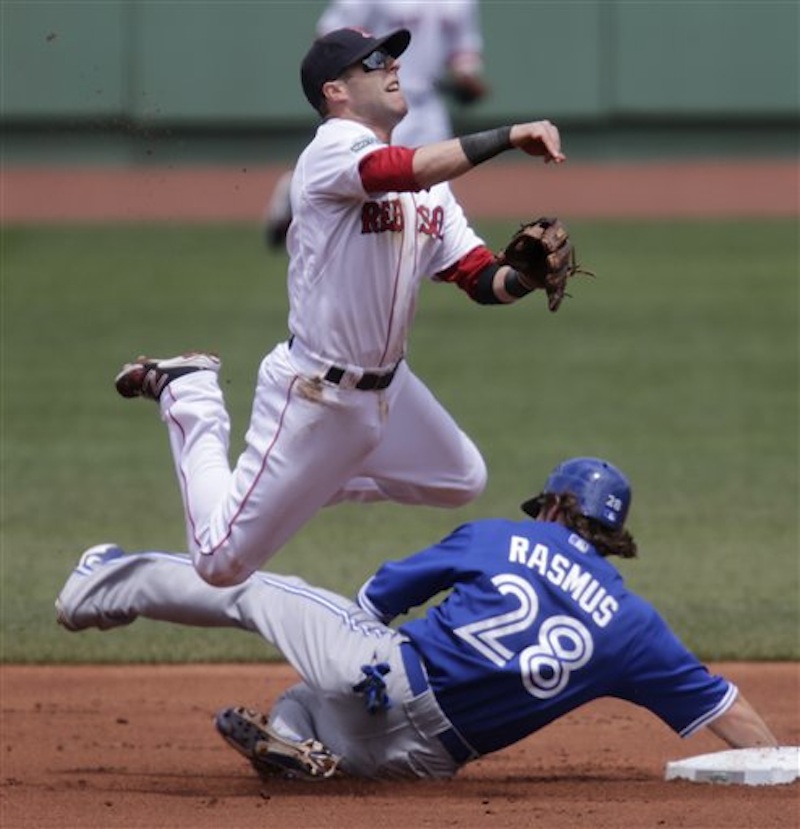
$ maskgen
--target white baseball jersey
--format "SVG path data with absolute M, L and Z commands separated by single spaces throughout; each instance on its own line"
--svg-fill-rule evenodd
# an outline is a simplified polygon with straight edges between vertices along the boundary
M 476 0 L 448 0 L 442 3 L 431 0 L 334 0 L 320 18 L 317 32 L 321 35 L 342 27 L 361 27 L 379 36 L 400 28 L 407 28 L 412 34 L 410 46 L 400 58 L 400 82 L 409 106 L 409 113 L 393 132 L 393 144 L 407 146 L 419 146 L 452 137 L 452 128 L 448 111 L 437 89 L 437 83 L 444 78 L 450 66 L 457 65 L 463 70 L 477 71 L 482 63 L 483 38 L 480 31 L 478 8 Z
M 352 120 L 332 119 L 321 124 L 315 138 L 298 159 L 292 183 L 292 208 L 295 219 L 288 234 L 290 315 L 288 328 L 316 356 L 337 364 L 377 370 L 394 364 L 403 356 L 421 280 L 444 270 L 483 242 L 470 228 L 447 183 L 419 192 L 366 194 L 359 172 L 359 163 L 370 153 L 385 146 L 370 129 Z

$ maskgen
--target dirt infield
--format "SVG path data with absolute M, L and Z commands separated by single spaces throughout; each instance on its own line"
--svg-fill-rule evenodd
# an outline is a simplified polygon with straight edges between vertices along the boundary
M 470 218 L 501 217 L 519 222 L 536 214 L 558 215 L 568 219 L 591 217 L 624 217 L 655 218 L 687 217 L 796 216 L 800 208 L 800 166 L 795 159 L 613 163 L 593 164 L 567 162 L 557 168 L 534 162 L 485 164 L 455 182 L 452 187 Z M 12 167 L 0 170 L 0 221 L 7 223 L 33 223 L 43 221 L 197 221 L 260 221 L 269 195 L 282 170 L 274 167 L 133 168 L 48 168 Z
M 264 708 L 296 677 L 285 664 L 254 666 L 2 666 L 2 778 L 0 824 L 6 829 L 40 829 L 44 827 L 119 829 L 243 829 L 266 826 L 353 829 L 471 827 L 566 829 L 650 829 L 657 827 L 784 829 L 799 826 L 800 783 L 765 788 L 662 780 L 666 761 L 725 748 L 707 732 L 682 741 L 648 712 L 611 699 L 592 703 L 513 747 L 470 764 L 454 781 L 395 783 L 339 780 L 313 784 L 283 780 L 265 786 L 215 732 L 210 720 L 217 709 L 236 702 Z M 784 744 L 800 744 L 797 664 L 722 664 L 713 668 L 731 678 L 766 716 Z

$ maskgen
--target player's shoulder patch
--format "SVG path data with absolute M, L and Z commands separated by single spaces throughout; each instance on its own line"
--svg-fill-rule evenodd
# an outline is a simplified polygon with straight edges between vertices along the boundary
M 353 153 L 357 153 L 370 145 L 382 143 L 378 137 L 373 135 L 374 136 L 364 136 L 360 137 L 351 145 L 350 150 Z

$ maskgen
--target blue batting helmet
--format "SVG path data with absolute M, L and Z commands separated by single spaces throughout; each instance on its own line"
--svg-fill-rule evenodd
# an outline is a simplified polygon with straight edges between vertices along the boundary
M 562 462 L 551 472 L 542 491 L 543 494 L 558 494 L 571 493 L 577 498 L 583 515 L 596 520 L 608 528 L 617 529 L 623 526 L 628 513 L 632 497 L 630 482 L 621 471 L 605 460 L 591 457 L 579 457 Z M 539 514 L 543 500 L 541 495 L 522 503 L 522 509 L 534 518 Z

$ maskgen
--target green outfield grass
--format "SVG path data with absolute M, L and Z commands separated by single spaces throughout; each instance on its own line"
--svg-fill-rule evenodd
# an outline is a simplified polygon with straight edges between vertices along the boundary
M 599 277 L 574 282 L 571 298 L 552 316 L 538 294 L 512 308 L 478 308 L 451 286 L 425 285 L 408 360 L 480 446 L 489 464 L 490 484 L 479 502 L 454 512 L 389 505 L 336 507 L 320 514 L 272 560 L 271 567 L 350 594 L 381 560 L 405 555 L 436 540 L 460 522 L 482 516 L 517 515 L 520 501 L 538 489 L 551 466 L 568 455 L 606 455 L 630 474 L 635 494 L 629 525 L 640 544 L 640 560 L 618 564 L 631 585 L 658 606 L 682 638 L 705 659 L 798 659 L 798 257 L 796 221 L 785 221 L 664 223 L 576 222 L 572 227 L 582 259 Z M 111 539 L 130 549 L 182 549 L 184 526 L 164 428 L 152 403 L 119 399 L 111 381 L 120 364 L 141 351 L 164 356 L 194 347 L 219 351 L 234 428 L 233 452 L 238 452 L 249 414 L 255 372 L 262 355 L 286 334 L 285 257 L 264 251 L 257 228 L 239 226 L 175 227 L 5 228 L 2 240 L 2 657 L 6 662 L 85 661 L 251 660 L 274 654 L 256 638 L 234 631 L 198 631 L 142 622 L 122 631 L 69 635 L 55 626 L 52 601 L 83 547 Z M 480 223 L 479 229 L 496 249 L 516 225 Z

